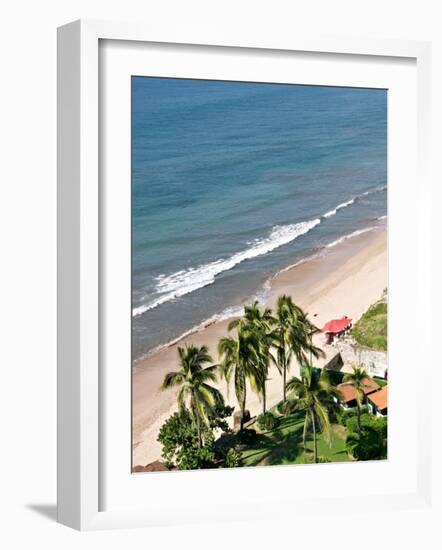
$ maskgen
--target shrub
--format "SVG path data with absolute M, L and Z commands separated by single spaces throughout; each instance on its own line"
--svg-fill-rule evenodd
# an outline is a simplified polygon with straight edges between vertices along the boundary
M 209 416 L 209 425 L 211 429 L 220 429 L 224 432 L 229 433 L 231 431 L 227 422 L 225 419 L 232 415 L 234 408 L 223 403 L 217 403 L 213 408 Z
M 354 408 L 347 409 L 342 411 L 341 416 L 341 421 L 348 429 L 348 425 L 349 421 L 354 419 L 355 422 L 357 422 L 357 407 L 352 407 Z M 361 416 L 369 414 L 368 413 L 368 406 L 364 404 L 361 408 Z
M 364 461 L 369 460 L 378 460 L 386 458 L 387 448 L 386 441 L 379 437 L 379 434 L 372 430 L 363 430 L 360 437 L 357 433 L 348 433 L 346 445 L 348 453 L 352 455 L 355 459 Z
M 362 428 L 370 429 L 376 431 L 380 437 L 387 438 L 388 422 L 387 417 L 383 417 L 370 414 L 366 414 L 361 416 L 361 424 Z
M 265 430 L 267 431 L 272 430 L 278 427 L 280 423 L 280 419 L 274 415 L 270 410 L 265 413 L 260 415 L 257 420 L 258 425 L 261 430 Z
M 387 419 L 383 417 L 378 417 L 368 414 L 361 415 L 361 435 L 359 436 L 357 429 L 357 418 L 353 417 L 347 421 L 347 450 L 352 456 L 358 460 L 374 460 L 385 459 L 387 456 Z
M 183 448 L 179 454 L 179 459 L 177 463 L 177 468 L 180 470 L 193 470 L 201 468 L 210 468 L 214 467 L 215 454 L 213 448 L 213 444 L 205 444 L 202 448 L 194 447 Z
M 232 468 L 239 467 L 241 464 L 241 453 L 234 448 L 230 448 L 227 452 L 225 456 L 224 465 L 224 467 L 228 468 Z
M 368 413 L 368 408 L 363 406 L 361 417 L 361 428 L 373 429 L 378 432 L 386 438 L 387 419 L 383 417 L 379 417 Z M 356 411 L 351 415 L 347 416 L 346 421 L 346 426 L 349 432 L 357 432 L 357 413 Z
M 166 420 L 162 426 L 158 436 L 158 440 L 162 445 L 162 455 L 168 467 L 176 466 L 177 469 L 184 470 L 211 467 L 215 458 L 213 432 L 205 427 L 202 433 L 203 445 L 201 449 L 198 446 L 198 437 L 189 411 L 185 409 L 181 412 L 175 413 Z

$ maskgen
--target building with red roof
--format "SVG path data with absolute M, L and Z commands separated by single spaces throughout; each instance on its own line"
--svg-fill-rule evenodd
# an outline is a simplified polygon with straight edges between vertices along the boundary
M 340 383 L 337 387 L 341 395 L 340 402 L 345 408 L 349 408 L 353 407 L 357 405 L 356 396 L 356 392 L 355 387 L 351 385 L 346 383 Z M 367 378 L 363 380 L 364 388 L 363 386 L 362 390 L 364 394 L 364 398 L 363 403 L 365 403 L 367 397 L 380 389 L 380 385 L 372 379 Z
M 371 394 L 367 397 L 367 401 L 372 413 L 383 416 L 388 416 L 388 385 L 385 385 L 378 391 Z

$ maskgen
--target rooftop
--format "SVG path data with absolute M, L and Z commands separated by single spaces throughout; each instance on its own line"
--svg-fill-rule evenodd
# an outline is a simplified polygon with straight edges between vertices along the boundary
M 352 401 L 356 399 L 356 392 L 355 388 L 351 385 L 347 383 L 342 383 L 337 386 L 337 388 L 340 392 L 342 396 L 341 400 L 344 404 Z M 368 395 L 378 391 L 380 387 L 374 380 L 368 378 L 363 380 L 364 385 L 362 390 L 365 395 Z
M 381 411 L 388 408 L 388 385 L 385 385 L 378 391 L 369 395 L 368 399 Z

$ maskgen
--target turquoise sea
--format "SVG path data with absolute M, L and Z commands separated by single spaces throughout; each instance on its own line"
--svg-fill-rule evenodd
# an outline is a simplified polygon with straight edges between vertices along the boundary
M 345 238 L 378 225 L 387 215 L 387 90 L 132 77 L 132 338 L 134 359 L 170 341 L 207 320 L 227 317 L 239 312 L 243 304 L 255 298 L 264 299 L 269 278 L 280 270 Z

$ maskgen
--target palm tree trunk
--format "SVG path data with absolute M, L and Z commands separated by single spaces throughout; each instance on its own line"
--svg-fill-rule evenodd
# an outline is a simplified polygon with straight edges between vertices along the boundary
M 359 401 L 357 404 L 357 417 L 358 429 L 358 433 L 359 439 L 361 436 L 361 407 Z
M 192 408 L 195 421 L 196 425 L 198 442 L 198 448 L 201 449 L 202 447 L 202 441 L 201 430 L 200 419 L 197 408 L 196 408 L 195 404 L 195 400 L 193 395 L 192 393 L 191 408 Z
M 263 397 L 263 414 L 267 413 L 266 412 L 266 382 L 264 379 L 262 391 Z
M 311 409 L 312 427 L 313 434 L 314 452 L 314 463 L 317 463 L 318 458 L 317 449 L 317 442 L 316 429 L 316 425 L 314 411 L 312 410 Z
M 308 416 L 306 413 L 305 418 L 303 430 L 302 443 L 303 441 L 304 456 L 306 456 L 306 450 L 307 452 L 306 444 L 307 426 L 308 420 Z
M 286 400 L 286 384 L 287 370 L 285 354 L 284 353 L 283 362 L 283 401 L 285 404 Z
M 198 412 L 199 411 L 195 411 L 195 416 L 197 432 L 198 442 L 198 448 L 201 449 L 202 447 L 202 440 L 201 429 L 200 418 Z
M 241 414 L 240 431 L 242 432 L 244 428 L 245 409 L 246 403 L 246 390 L 244 387 L 244 391 L 243 396 L 241 402 Z
M 199 415 L 197 415 L 197 424 L 198 442 L 198 447 L 200 450 L 202 446 L 202 442 L 201 429 Z

